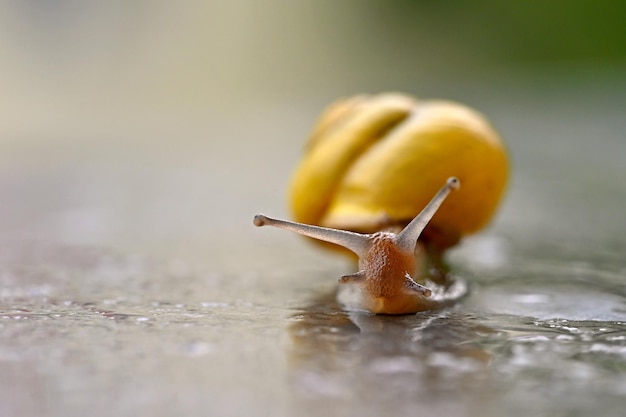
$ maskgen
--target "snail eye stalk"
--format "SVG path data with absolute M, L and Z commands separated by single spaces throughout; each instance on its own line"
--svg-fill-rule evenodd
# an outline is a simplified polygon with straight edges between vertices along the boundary
M 367 235 L 341 230 L 308 225 L 300 223 L 276 219 L 265 216 L 261 214 L 254 215 L 254 225 L 259 227 L 264 226 L 271 226 L 287 230 L 319 240 L 336 244 L 346 248 L 350 250 L 360 257 L 365 255 L 370 246 L 369 234 Z
M 451 190 L 456 190 L 460 188 L 460 181 L 455 177 L 450 177 L 442 188 L 438 192 L 421 212 L 397 235 L 396 242 L 399 247 L 405 250 L 412 252 L 415 250 L 418 239 L 425 228 L 449 194 Z
M 350 250 L 360 257 L 364 256 L 371 247 L 372 243 L 372 235 L 310 225 L 267 217 L 261 214 L 256 214 L 253 221 L 255 226 L 271 226 L 287 230 L 323 241 L 339 245 Z M 451 177 L 427 205 L 396 237 L 396 246 L 408 252 L 414 252 L 419 236 L 448 195 L 451 190 L 460 188 L 460 181 L 455 177 Z

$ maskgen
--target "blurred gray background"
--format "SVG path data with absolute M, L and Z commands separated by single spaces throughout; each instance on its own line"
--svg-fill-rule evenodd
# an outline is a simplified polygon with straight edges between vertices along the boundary
M 285 215 L 283 191 L 308 132 L 321 109 L 336 98 L 352 94 L 397 90 L 427 98 L 438 97 L 461 101 L 485 113 L 500 130 L 510 146 L 515 171 L 508 205 L 524 207 L 524 214 L 511 207 L 512 225 L 526 231 L 530 223 L 541 229 L 539 217 L 568 208 L 573 224 L 584 228 L 591 215 L 605 219 L 584 232 L 613 230 L 611 222 L 621 218 L 613 207 L 580 208 L 580 199 L 625 197 L 617 169 L 623 174 L 626 35 L 623 25 L 626 7 L 622 1 L 555 1 L 539 3 L 488 1 L 260 1 L 244 0 L 235 2 L 170 2 L 12 1 L 0 3 L 0 145 L 3 185 L 0 224 L 5 235 L 33 238 L 47 236 L 78 243 L 132 242 L 142 244 L 177 240 L 182 245 L 194 238 L 208 244 L 207 236 L 229 238 L 232 229 L 259 209 Z M 568 207 L 541 206 L 543 194 L 564 193 Z M 586 174 L 568 178 L 572 171 Z

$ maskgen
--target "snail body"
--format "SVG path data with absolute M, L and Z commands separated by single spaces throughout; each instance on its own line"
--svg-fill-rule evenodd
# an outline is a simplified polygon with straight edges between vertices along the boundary
M 433 308 L 433 302 L 428 299 L 432 294 L 431 290 L 415 281 L 416 265 L 415 253 L 418 239 L 423 230 L 451 191 L 459 188 L 459 180 L 451 177 L 422 211 L 398 234 L 383 231 L 370 234 L 364 234 L 275 219 L 259 214 L 254 217 L 254 224 L 259 227 L 268 225 L 292 231 L 312 238 L 339 245 L 353 252 L 359 259 L 359 272 L 343 276 L 338 280 L 341 285 L 354 286 L 349 307 L 363 309 L 378 314 L 406 314 Z

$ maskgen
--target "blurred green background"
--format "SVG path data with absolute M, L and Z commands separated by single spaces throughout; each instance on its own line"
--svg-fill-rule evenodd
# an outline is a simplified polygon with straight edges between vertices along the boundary
M 186 122 L 200 117 L 200 123 L 219 123 L 219 116 L 236 114 L 240 121 L 256 107 L 288 100 L 323 104 L 337 96 L 385 90 L 405 90 L 422 95 L 453 95 L 462 86 L 515 82 L 532 88 L 537 77 L 550 77 L 553 82 L 579 82 L 581 77 L 622 76 L 626 65 L 626 3 L 619 1 L 470 1 L 317 1 L 257 0 L 197 2 L 111 1 L 4 1 L 0 6 L 0 82 L 2 86 L 2 140 L 10 139 L 10 132 L 53 131 L 69 124 L 77 126 L 95 123 L 148 127 L 152 124 Z

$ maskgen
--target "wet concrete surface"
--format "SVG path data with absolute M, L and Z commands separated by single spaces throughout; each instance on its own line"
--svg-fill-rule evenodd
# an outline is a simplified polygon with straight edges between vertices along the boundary
M 285 216 L 284 189 L 299 151 L 299 138 L 315 112 L 306 105 L 281 107 L 224 131 L 188 133 L 196 138 L 181 142 L 146 139 L 128 142 L 105 132 L 87 140 L 75 132 L 54 143 L 4 141 L 0 189 L 0 416 L 171 416 L 354 416 L 409 415 L 474 416 L 623 415 L 626 395 L 626 267 L 624 245 L 624 120 L 615 108 L 622 96 L 609 89 L 583 105 L 565 96 L 544 98 L 550 113 L 532 103 L 484 100 L 483 105 L 510 142 L 515 171 L 507 201 L 494 226 L 450 254 L 453 270 L 471 283 L 471 294 L 452 309 L 394 317 L 341 311 L 333 296 L 337 277 L 351 269 L 350 264 L 284 232 L 254 229 L 251 217 L 256 211 Z M 598 131 L 598 119 L 603 127 L 590 143 L 588 133 Z

